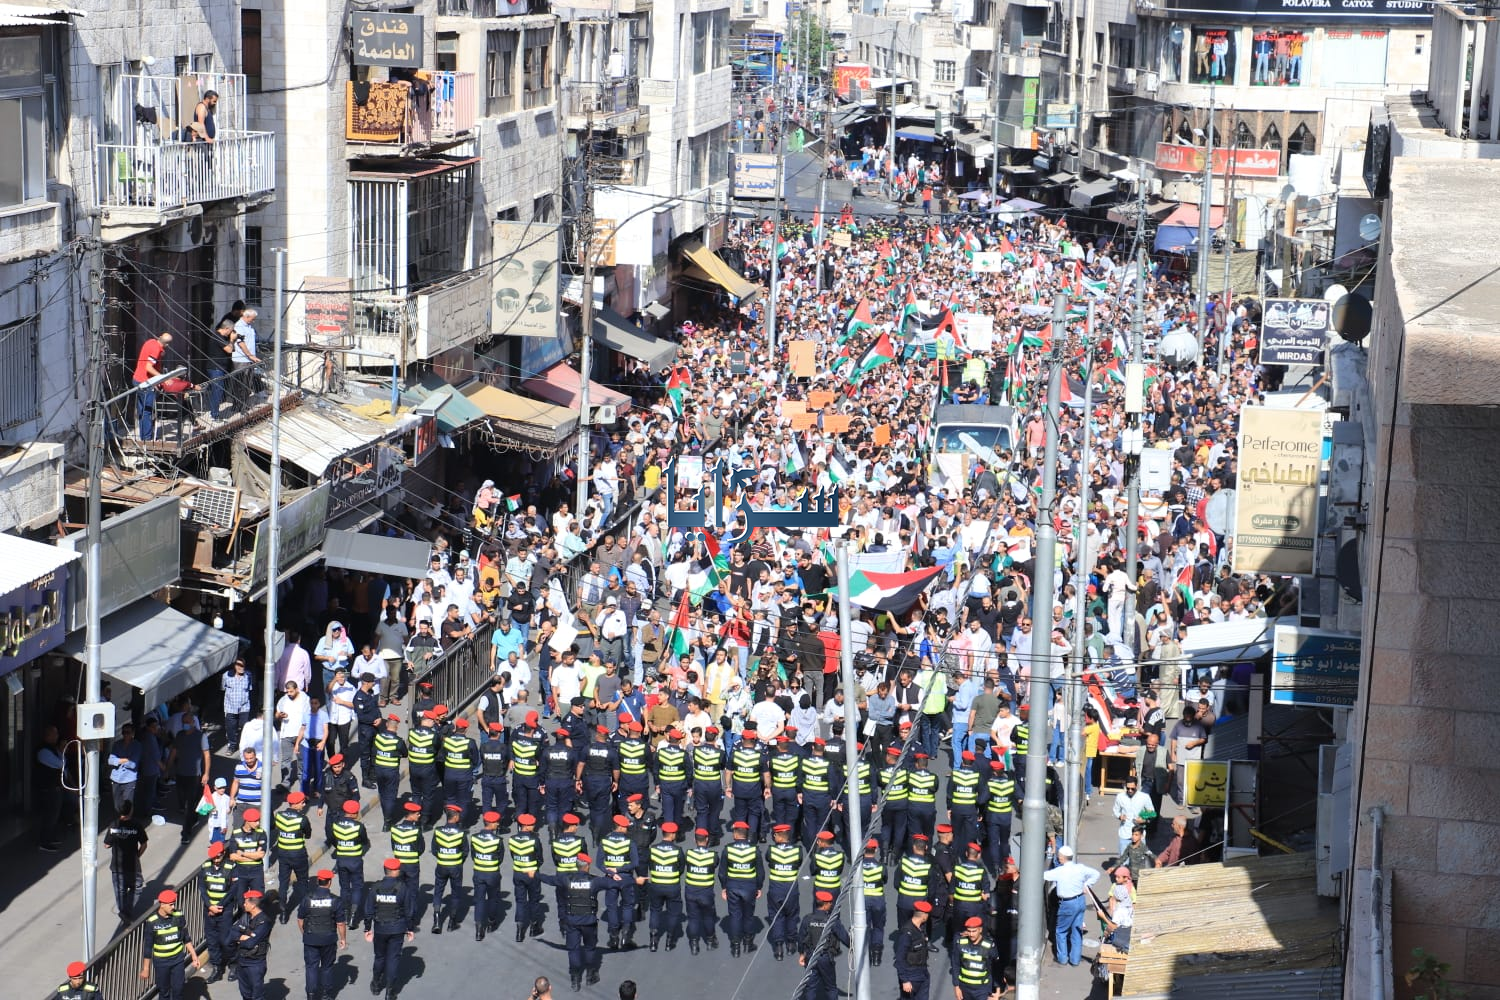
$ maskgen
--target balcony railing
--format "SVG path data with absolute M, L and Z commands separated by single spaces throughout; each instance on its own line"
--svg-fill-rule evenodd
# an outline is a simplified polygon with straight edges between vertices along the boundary
M 605 125 L 621 123 L 639 113 L 640 107 L 640 92 L 638 77 L 619 77 L 604 81 L 576 83 L 565 89 L 568 117 L 581 122 L 592 116 L 596 124 Z
M 438 16 L 449 16 L 487 18 L 513 16 L 527 14 L 544 14 L 550 12 L 550 0 L 438 0 Z
M 196 204 L 268 194 L 275 190 L 276 159 L 274 134 L 260 132 L 228 134 L 221 130 L 215 142 L 169 142 L 133 145 L 107 144 L 98 145 L 98 202 L 104 208 L 132 208 L 161 212 Z
M 346 86 L 346 138 L 349 142 L 402 145 L 421 145 L 456 138 L 472 132 L 477 114 L 476 78 L 474 73 L 440 71 L 433 74 L 427 94 L 417 93 L 407 81 L 375 82 L 364 85 L 348 82 Z M 364 95 L 364 103 L 357 102 Z

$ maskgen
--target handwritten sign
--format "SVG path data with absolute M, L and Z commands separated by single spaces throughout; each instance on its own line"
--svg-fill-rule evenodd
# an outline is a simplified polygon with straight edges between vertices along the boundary
M 806 403 L 808 410 L 822 410 L 833 403 L 835 398 L 835 392 L 824 390 L 809 392 Z
M 823 430 L 828 433 L 840 434 L 849 432 L 852 419 L 851 415 L 843 414 L 826 414 L 823 419 Z
M 805 530 L 836 527 L 839 523 L 841 490 L 837 487 L 829 491 L 803 491 L 800 507 L 787 511 L 758 511 L 751 508 L 752 486 L 758 474 L 757 470 L 745 468 L 731 470 L 722 459 L 711 471 L 712 477 L 698 492 L 694 508 L 683 510 L 675 503 L 668 505 L 668 524 L 669 528 L 705 531 L 710 525 L 717 530 L 724 530 L 724 510 L 732 500 L 744 520 L 745 528 L 741 533 L 724 537 L 721 544 L 731 547 L 741 543 L 755 527 Z M 676 459 L 664 468 L 668 496 L 676 498 Z M 706 493 L 711 493 L 709 511 L 703 510 Z
M 814 376 L 816 370 L 815 353 L 815 345 L 812 341 L 804 340 L 795 340 L 788 343 L 789 364 L 793 377 L 800 378 L 810 378 Z
M 807 402 L 799 400 L 783 400 L 781 406 L 781 415 L 786 418 L 791 419 L 801 416 L 808 414 Z
M 422 67 L 423 55 L 423 19 L 421 15 L 374 12 L 355 12 L 351 17 L 353 61 L 359 65 L 417 69 Z
M 794 431 L 800 431 L 811 430 L 816 426 L 817 416 L 815 413 L 805 412 L 800 412 L 793 415 L 790 420 L 790 428 Z
M 875 427 L 873 431 L 873 442 L 877 447 L 889 444 L 891 437 L 891 430 L 889 424 L 880 424 Z

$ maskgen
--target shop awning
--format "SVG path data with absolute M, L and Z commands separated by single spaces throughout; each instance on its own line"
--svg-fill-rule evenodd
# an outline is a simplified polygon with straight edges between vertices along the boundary
M 1199 206 L 1191 203 L 1181 203 L 1159 224 L 1163 226 L 1191 228 L 1195 230 L 1200 225 L 1201 213 Z M 1224 214 L 1224 207 L 1214 206 L 1210 208 L 1209 223 L 1211 230 L 1220 228 L 1223 224 Z
M 760 293 L 760 287 L 748 281 L 713 252 L 695 240 L 682 243 L 681 250 L 690 263 L 685 270 L 690 276 L 716 284 L 742 303 L 753 301 Z
M 492 433 L 506 443 L 525 448 L 540 447 L 554 447 L 566 441 L 578 428 L 578 416 L 574 411 L 529 397 L 509 392 L 481 383 L 474 383 L 464 388 L 465 396 L 491 418 L 490 427 Z
M 994 148 L 992 138 L 988 133 L 977 131 L 965 131 L 959 133 L 955 139 L 955 144 L 959 150 L 973 157 L 988 157 L 993 154 Z
M 898 128 L 896 134 L 897 138 L 930 143 L 935 141 L 935 132 L 933 126 L 909 125 Z
M 1112 179 L 1100 179 L 1081 184 L 1075 187 L 1070 194 L 1069 202 L 1074 208 L 1085 209 L 1092 207 L 1098 199 L 1117 193 L 1117 183 Z
M 594 342 L 643 362 L 653 369 L 664 367 L 676 356 L 678 345 L 670 341 L 659 339 L 637 327 L 615 311 L 606 308 L 598 311 L 594 318 L 593 338 Z
M 485 413 L 474 405 L 457 389 L 434 374 L 428 373 L 416 384 L 403 391 L 401 398 L 402 405 L 414 408 L 426 404 L 428 409 L 436 408 L 435 419 L 439 432 L 451 434 L 484 419 Z
M 581 396 L 579 372 L 564 362 L 553 366 L 540 375 L 524 381 L 520 386 L 526 391 L 560 406 L 577 412 Z M 632 403 L 629 396 L 589 380 L 589 403 L 591 407 L 605 405 L 614 405 L 619 413 L 627 411 Z
M 341 407 L 310 402 L 282 415 L 280 425 L 280 453 L 283 461 L 292 463 L 315 478 L 323 477 L 331 464 L 342 456 L 391 435 L 395 426 L 360 417 Z M 243 433 L 242 440 L 246 445 L 266 454 L 271 454 L 273 440 L 272 425 L 268 420 Z
M 149 598 L 138 601 L 102 619 L 102 657 L 104 673 L 125 687 L 140 689 L 149 708 L 160 704 L 230 666 L 236 657 L 240 639 Z M 79 631 L 69 636 L 62 648 L 77 661 L 85 660 L 86 633 Z
M 644 311 L 648 316 L 658 320 L 663 319 L 670 315 L 671 309 L 661 302 L 651 302 L 645 307 Z
M 0 533 L 0 597 L 4 597 L 54 572 L 61 567 L 79 558 L 80 553 L 70 549 L 30 540 L 6 533 Z
M 324 561 L 328 566 L 401 578 L 418 578 L 425 574 L 429 563 L 430 545 L 426 542 L 344 530 L 334 529 L 327 531 L 323 545 Z
M 1061 186 L 1072 184 L 1077 180 L 1077 175 L 1065 171 L 1048 175 L 1045 179 L 1045 183 Z

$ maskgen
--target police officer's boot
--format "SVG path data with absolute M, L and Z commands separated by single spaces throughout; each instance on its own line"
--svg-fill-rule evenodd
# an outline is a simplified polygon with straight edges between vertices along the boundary
M 383 989 L 385 985 L 383 977 L 377 974 L 371 979 L 370 986 L 370 994 L 378 996 Z
M 620 942 L 620 935 L 618 931 L 612 931 L 608 939 L 607 948 L 610 950 L 615 950 L 619 948 Z
M 570 981 L 573 992 L 581 992 L 583 981 L 583 974 L 579 971 L 570 971 Z
M 697 938 L 690 936 L 688 938 L 688 943 L 690 954 L 695 956 L 700 953 L 700 946 Z
M 716 934 L 712 934 L 708 937 L 706 942 L 710 949 L 718 950 L 720 943 Z
M 871 947 L 871 959 L 872 965 L 877 966 L 881 965 L 883 954 L 883 945 L 877 944 Z
M 385 1000 L 397 1000 L 397 989 L 393 984 L 387 987 L 385 996 Z
M 634 921 L 626 926 L 623 942 L 623 946 L 627 948 L 632 948 L 636 945 L 635 938 L 637 926 Z
M 459 930 L 461 923 L 456 912 L 450 917 L 449 922 L 448 929 L 451 933 Z
M 658 951 L 661 934 L 653 931 L 650 935 L 649 942 L 649 951 L 654 953 Z
M 670 951 L 676 947 L 677 941 L 677 935 L 669 931 L 665 936 L 665 950 Z
M 518 944 L 524 942 L 528 928 L 527 925 L 518 923 L 515 932 L 515 940 Z
M 443 926 L 442 913 L 439 911 L 434 913 L 434 920 L 431 928 L 430 933 L 434 935 L 441 935 L 443 931 Z
M 731 956 L 736 957 L 740 956 L 741 944 L 739 938 L 731 938 L 730 948 Z M 695 948 L 693 950 L 695 955 L 697 953 Z
M 600 982 L 600 974 L 597 968 L 590 968 L 587 973 L 586 978 L 586 982 L 590 985 L 594 985 Z
M 486 933 L 486 927 L 484 922 L 476 921 L 475 930 L 475 940 L 481 942 L 485 939 Z
M 222 979 L 224 975 L 224 968 L 218 964 L 212 967 L 210 974 L 207 978 L 207 983 L 212 984 Z
M 743 939 L 743 951 L 747 954 L 751 953 L 757 950 L 757 945 L 753 935 L 747 936 Z
M 782 943 L 778 941 L 772 944 L 774 959 L 779 962 L 784 960 L 784 948 Z

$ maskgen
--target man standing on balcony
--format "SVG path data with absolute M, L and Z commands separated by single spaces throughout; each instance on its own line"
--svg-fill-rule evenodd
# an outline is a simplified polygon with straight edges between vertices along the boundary
M 172 335 L 167 332 L 162 332 L 144 343 L 141 347 L 133 376 L 134 384 L 141 385 L 165 372 L 164 355 L 167 347 L 172 341 Z M 154 406 L 156 398 L 156 390 L 138 390 L 137 401 L 140 441 L 152 440 L 154 436 Z
M 254 308 L 246 308 L 234 328 L 235 339 L 230 357 L 233 364 L 232 387 L 232 405 L 241 410 L 247 407 L 254 390 L 254 367 L 262 362 L 257 353 L 257 335 L 253 325 L 259 314 Z
M 215 142 L 217 133 L 216 112 L 219 96 L 215 90 L 207 90 L 195 107 L 192 126 L 193 140 L 203 142 Z

